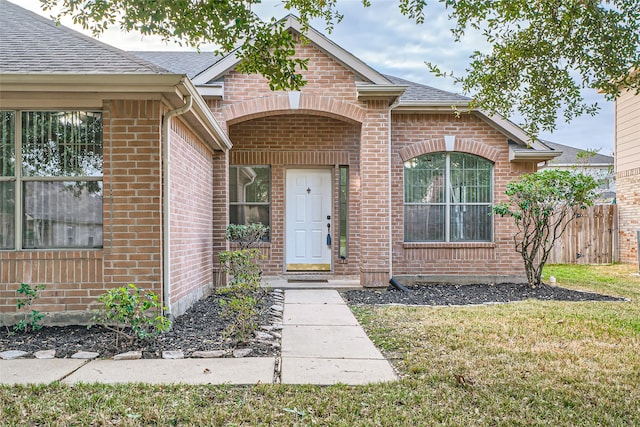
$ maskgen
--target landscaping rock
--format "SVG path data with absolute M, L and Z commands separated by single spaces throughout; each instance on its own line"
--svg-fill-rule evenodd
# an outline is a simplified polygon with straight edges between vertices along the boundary
M 196 358 L 219 358 L 223 357 L 227 355 L 227 351 L 223 350 L 213 350 L 209 351 L 196 351 L 191 354 L 191 357 Z
M 34 353 L 34 357 L 37 359 L 51 359 L 55 358 L 56 351 L 55 349 L 52 349 L 48 350 L 44 350 L 38 351 Z
M 268 340 L 270 341 L 274 339 L 273 335 L 269 333 L 258 331 L 255 332 L 256 339 L 261 340 Z
M 183 359 L 184 357 L 184 353 L 180 350 L 176 350 L 178 351 L 163 351 L 162 354 L 162 358 L 165 359 Z
M 71 358 L 76 359 L 87 359 L 89 360 L 97 358 L 99 355 L 99 353 L 95 352 L 79 351 L 71 356 Z
M 279 333 L 274 331 L 272 332 L 271 333 L 271 334 L 274 338 L 279 339 L 283 338 L 281 337 L 283 336 Z
M 251 354 L 252 350 L 251 348 L 244 348 L 240 349 L 235 349 L 233 352 L 233 356 L 236 358 L 241 358 L 246 357 Z
M 134 360 L 141 359 L 142 357 L 142 351 L 128 351 L 130 352 L 121 353 L 114 356 L 113 355 L 113 360 Z
M 7 350 L 9 351 L 0 352 L 0 359 L 7 360 L 12 360 L 25 357 L 28 353 L 24 351 L 18 350 Z
M 283 306 L 279 305 L 272 305 L 270 308 L 273 312 L 282 313 L 284 309 Z

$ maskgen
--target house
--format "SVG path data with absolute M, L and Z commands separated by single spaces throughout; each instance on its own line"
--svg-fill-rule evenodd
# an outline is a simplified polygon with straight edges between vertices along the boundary
M 615 102 L 615 168 L 617 192 L 619 235 L 619 253 L 621 262 L 636 263 L 640 261 L 638 253 L 640 226 L 640 95 L 632 90 L 626 90 Z
M 588 151 L 550 141 L 542 140 L 541 142 L 548 147 L 554 150 L 561 151 L 562 155 L 540 165 L 540 169 L 548 168 L 566 170 L 575 170 L 591 176 L 600 181 L 598 204 L 615 202 L 615 191 L 614 157 Z
M 6 1 L 0 0 L 0 214 L 0 319 L 10 324 L 16 311 L 16 290 L 21 282 L 47 285 L 37 308 L 55 320 L 81 322 L 88 319 L 86 311 L 106 289 L 133 283 L 161 294 L 177 315 L 213 287 L 213 223 L 214 176 L 217 169 L 226 171 L 225 161 L 231 142 L 190 80 L 182 74 L 174 73 L 61 26 Z
M 0 186 L 2 190 L 0 236 L 0 311 L 6 319 L 15 315 L 15 290 L 20 282 L 47 284 L 40 309 L 67 321 L 82 318 L 104 290 L 131 282 L 160 293 L 172 316 L 180 315 L 197 299 L 221 283 L 215 254 L 230 247 L 224 236 L 228 223 L 262 222 L 270 227 L 269 241 L 262 246 L 264 275 L 320 274 L 329 277 L 357 276 L 364 286 L 386 286 L 391 276 L 464 282 L 510 280 L 524 276 L 521 258 L 513 249 L 514 221 L 489 215 L 493 203 L 504 201 L 507 182 L 562 154 L 528 138 L 521 130 L 503 118 L 468 109 L 469 98 L 379 73 L 311 28 L 308 44 L 298 46 L 297 55 L 310 59 L 308 70 L 303 72 L 307 85 L 300 91 L 272 92 L 263 77 L 238 73 L 234 53 L 222 57 L 186 52 L 124 52 L 62 27 L 5 1 L 0 0 L 0 114 Z M 69 227 L 81 227 L 82 212 L 63 213 L 65 209 L 86 209 L 95 233 L 69 231 Z M 36 215 L 26 211 L 22 201 L 46 196 L 56 202 L 38 204 Z M 57 147 L 40 162 L 29 154 L 50 145 Z M 290 31 L 298 34 L 301 26 L 294 16 L 285 18 Z M 102 199 L 101 231 L 93 208 Z M 55 227 L 53 217 L 65 227 Z M 48 237 L 29 240 L 28 235 Z

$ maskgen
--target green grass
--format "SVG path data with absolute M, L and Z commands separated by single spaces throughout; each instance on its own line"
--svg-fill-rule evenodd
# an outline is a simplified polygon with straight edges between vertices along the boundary
M 627 297 L 631 302 L 582 303 L 526 301 L 512 304 L 465 307 L 360 307 L 353 310 L 372 338 L 401 372 L 401 380 L 391 383 L 357 387 L 339 385 L 330 387 L 277 385 L 259 385 L 251 387 L 210 386 L 86 385 L 67 386 L 58 384 L 24 387 L 0 387 L 0 418 L 5 425 L 132 425 L 332 425 L 341 426 L 374 425 L 402 426 L 433 425 L 478 425 L 629 426 L 640 425 L 640 277 L 631 275 L 634 266 L 615 265 L 611 266 L 550 266 L 545 272 L 546 278 L 553 274 L 561 286 Z

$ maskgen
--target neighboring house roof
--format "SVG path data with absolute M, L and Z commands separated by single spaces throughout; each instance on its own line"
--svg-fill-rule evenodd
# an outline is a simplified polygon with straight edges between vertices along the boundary
M 39 73 L 46 74 L 168 74 L 167 70 L 157 65 L 134 56 L 126 52 L 93 39 L 63 26 L 56 26 L 54 22 L 5 0 L 0 0 L 0 50 L 2 57 L 0 64 L 0 73 L 31 74 Z
M 557 151 L 561 151 L 562 155 L 549 162 L 551 166 L 572 165 L 595 166 L 608 166 L 614 164 L 614 157 L 601 154 L 596 154 L 592 156 L 588 156 L 582 159 L 578 159 L 578 153 L 585 151 L 585 150 L 561 144 L 555 143 L 550 141 L 542 140 L 541 142 L 550 148 Z
M 216 55 L 210 51 L 193 52 L 177 51 L 130 51 L 129 53 L 135 56 L 158 65 L 177 74 L 185 74 L 191 79 L 205 71 L 219 61 L 222 57 Z

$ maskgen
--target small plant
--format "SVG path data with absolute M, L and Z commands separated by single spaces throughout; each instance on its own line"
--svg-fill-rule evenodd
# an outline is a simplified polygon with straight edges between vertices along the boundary
M 226 251 L 219 254 L 220 263 L 224 271 L 230 274 L 230 280 L 227 287 L 221 288 L 218 292 L 222 297 L 219 302 L 223 310 L 223 316 L 232 320 L 223 333 L 226 338 L 233 338 L 240 342 L 247 342 L 257 328 L 256 320 L 258 313 L 257 305 L 265 293 L 260 289 L 261 271 L 257 261 L 261 255 L 259 250 L 254 248 L 234 251 Z
M 131 342 L 136 337 L 143 339 L 155 336 L 170 329 L 171 321 L 162 315 L 162 307 L 156 294 L 152 291 L 146 292 L 132 284 L 127 286 L 109 290 L 98 298 L 102 305 L 94 317 L 93 321 L 108 329 L 114 331 L 116 335 L 116 346 L 118 346 L 120 336 L 126 338 Z
M 239 245 L 241 249 L 247 249 L 258 246 L 268 235 L 269 231 L 269 227 L 264 225 L 261 223 L 254 223 L 247 225 L 231 224 L 227 227 L 226 234 L 226 239 Z
M 17 307 L 19 310 L 24 308 L 23 317 L 13 328 L 14 332 L 26 332 L 38 330 L 42 328 L 41 322 L 44 317 L 44 315 L 37 310 L 31 308 L 32 306 L 39 297 L 41 292 L 46 288 L 46 285 L 36 285 L 32 287 L 31 285 L 22 282 L 20 288 L 15 292 L 25 296 L 17 299 Z
M 247 342 L 257 328 L 258 305 L 264 294 L 260 287 L 262 272 L 258 262 L 262 256 L 260 250 L 256 248 L 268 234 L 270 228 L 260 223 L 245 225 L 232 224 L 227 227 L 226 236 L 228 240 L 236 243 L 240 246 L 240 250 L 223 252 L 218 255 L 223 271 L 229 274 L 230 278 L 228 285 L 217 292 L 223 297 L 219 301 L 223 311 L 223 316 L 232 320 L 223 333 L 226 338 L 232 338 L 240 342 Z

